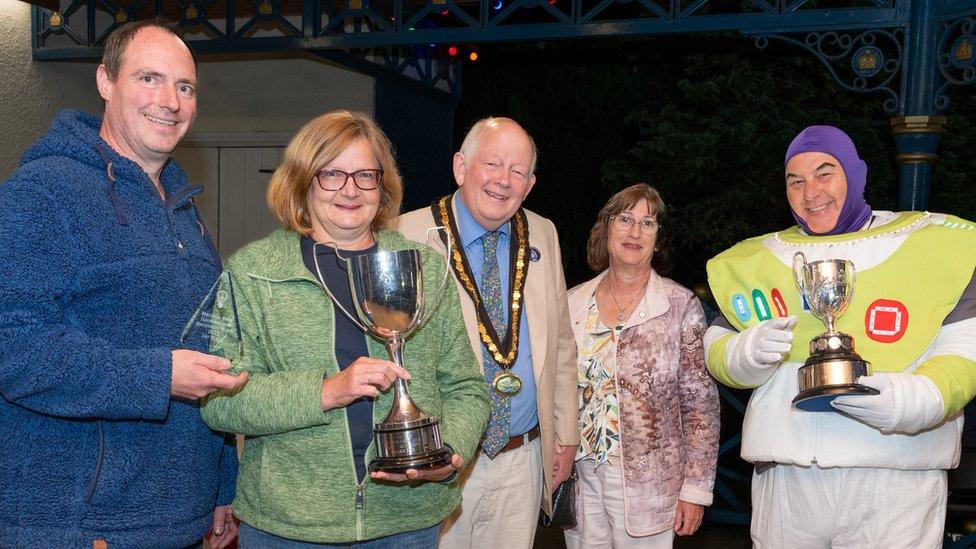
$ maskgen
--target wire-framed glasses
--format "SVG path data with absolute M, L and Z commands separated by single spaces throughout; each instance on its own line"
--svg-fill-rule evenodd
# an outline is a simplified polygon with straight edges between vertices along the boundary
M 351 177 L 355 185 L 361 190 L 372 190 L 377 188 L 382 180 L 383 170 L 379 169 L 363 169 L 352 172 L 347 172 L 342 170 L 326 168 L 321 170 L 315 174 L 316 179 L 320 187 L 326 191 L 337 191 L 342 189 Z
M 651 217 L 645 217 L 639 220 L 634 217 L 627 214 L 617 214 L 609 216 L 610 221 L 619 229 L 623 231 L 630 231 L 634 224 L 638 223 L 640 230 L 643 234 L 653 234 L 658 230 L 659 226 L 657 220 Z

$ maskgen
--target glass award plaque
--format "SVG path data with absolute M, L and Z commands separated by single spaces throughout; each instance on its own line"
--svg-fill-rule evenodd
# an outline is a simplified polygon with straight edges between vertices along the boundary
M 180 339 L 180 344 L 184 348 L 222 357 L 231 361 L 232 366 L 230 373 L 239 373 L 244 354 L 244 348 L 239 319 L 236 306 L 236 298 L 233 281 L 228 273 L 224 270 L 206 296 L 197 308 L 185 326 Z

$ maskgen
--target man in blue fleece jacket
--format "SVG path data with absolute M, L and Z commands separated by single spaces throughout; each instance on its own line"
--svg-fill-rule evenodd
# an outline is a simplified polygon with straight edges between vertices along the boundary
M 211 547 L 224 547 L 237 533 L 228 507 L 234 495 L 237 465 L 232 440 L 209 430 L 202 420 L 195 400 L 215 390 L 237 388 L 247 380 L 224 373 L 231 365 L 221 358 L 179 348 L 181 329 L 218 277 L 220 261 L 191 199 L 202 189 L 189 186 L 185 174 L 169 157 L 188 129 L 196 113 L 196 63 L 184 42 L 163 22 L 141 22 L 123 26 L 109 38 L 97 76 L 98 89 L 105 102 L 104 119 L 71 110 L 59 114 L 48 132 L 25 152 L 19 170 L 0 187 L 0 487 L 0 547 L 183 547 L 198 543 L 212 527 Z

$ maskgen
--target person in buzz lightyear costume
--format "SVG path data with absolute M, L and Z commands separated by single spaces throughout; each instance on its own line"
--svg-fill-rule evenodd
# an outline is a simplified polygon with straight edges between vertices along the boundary
M 947 496 L 946 470 L 958 464 L 963 420 L 960 411 L 976 392 L 976 225 L 954 216 L 924 212 L 872 211 L 863 198 L 867 169 L 849 136 L 831 126 L 810 126 L 792 141 L 785 158 L 787 197 L 798 225 L 783 231 L 745 240 L 708 261 L 709 282 L 722 313 L 705 334 L 707 368 L 720 382 L 735 388 L 754 388 L 743 423 L 742 458 L 756 465 L 752 483 L 752 540 L 757 548 L 896 547 L 941 547 Z M 797 371 L 809 354 L 808 340 L 824 330 L 824 325 L 805 308 L 791 269 L 793 255 L 801 250 L 808 260 L 841 259 L 852 260 L 857 272 L 853 299 L 835 329 L 854 336 L 858 353 L 873 365 L 873 375 L 860 377 L 858 383 L 879 390 L 878 395 L 844 395 L 831 402 L 836 412 L 805 412 L 790 406 L 798 391 Z

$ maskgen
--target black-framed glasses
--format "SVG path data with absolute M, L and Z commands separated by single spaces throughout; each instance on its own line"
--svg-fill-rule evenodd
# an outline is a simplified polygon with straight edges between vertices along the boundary
M 383 170 L 379 169 L 363 169 L 352 172 L 348 172 L 336 169 L 323 169 L 315 174 L 316 179 L 321 189 L 328 191 L 337 191 L 342 189 L 351 177 L 356 185 L 360 190 L 373 190 L 377 188 L 382 180 Z
M 656 219 L 650 217 L 646 217 L 638 220 L 632 216 L 625 214 L 616 214 L 610 216 L 609 220 L 618 228 L 624 231 L 630 231 L 634 224 L 638 223 L 641 232 L 645 234 L 653 234 L 658 230 L 659 225 Z

